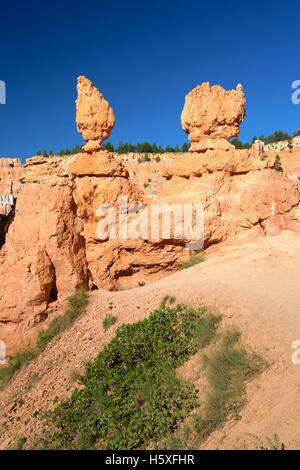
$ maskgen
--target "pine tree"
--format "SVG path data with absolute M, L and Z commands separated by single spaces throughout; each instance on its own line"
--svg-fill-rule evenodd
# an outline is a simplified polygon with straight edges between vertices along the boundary
M 274 169 L 279 172 L 283 172 L 283 170 L 281 162 L 280 156 L 277 154 L 275 158 L 275 160 Z

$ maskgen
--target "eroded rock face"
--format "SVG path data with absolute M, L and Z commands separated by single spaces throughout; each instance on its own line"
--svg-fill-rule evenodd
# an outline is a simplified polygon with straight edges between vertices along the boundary
M 90 167 L 80 169 L 81 164 L 87 157 L 78 157 L 70 165 L 68 170 L 76 175 L 73 194 L 77 209 L 77 215 L 82 221 L 82 230 L 80 234 L 84 237 L 85 241 L 88 266 L 91 276 L 93 288 L 102 288 L 110 290 L 118 290 L 122 288 L 136 287 L 139 281 L 153 281 L 159 279 L 164 272 L 176 270 L 186 257 L 186 251 L 183 242 L 145 239 L 141 237 L 131 238 L 126 235 L 121 238 L 119 230 L 120 200 L 126 198 L 127 211 L 138 204 L 142 207 L 147 207 L 151 202 L 144 193 L 129 177 L 125 165 L 119 160 L 114 157 L 109 166 L 102 165 L 100 170 L 97 161 L 97 154 L 88 160 L 95 163 L 93 176 Z M 101 213 L 106 215 L 106 210 L 115 210 L 116 222 L 116 238 L 109 237 L 101 238 L 98 231 L 98 225 L 102 219 Z M 128 215 L 128 224 L 136 217 Z M 104 173 L 106 167 L 107 174 Z
M 236 90 L 226 91 L 220 86 L 216 85 L 211 87 L 208 81 L 193 89 L 185 98 L 185 104 L 181 116 L 182 127 L 188 135 L 189 139 L 191 143 L 190 152 L 204 152 L 209 149 L 229 150 L 232 146 L 227 140 L 239 135 L 239 126 L 243 120 L 245 115 L 245 97 L 243 91 L 242 85 L 238 84 Z
M 93 158 L 91 159 L 89 154 L 87 153 L 78 154 L 74 160 L 70 165 L 68 169 L 69 172 L 77 176 L 128 176 L 128 172 L 126 168 L 122 162 L 118 159 L 114 158 L 113 154 L 105 150 L 101 150 L 93 154 Z
M 27 341 L 36 331 L 33 327 L 47 316 L 47 308 L 52 301 L 63 300 L 79 286 L 88 284 L 88 275 L 85 251 L 85 241 L 80 235 L 82 221 L 76 215 L 77 209 L 72 193 L 72 184 L 68 175 L 56 160 L 49 160 L 38 158 L 31 161 L 24 166 L 23 183 L 17 199 L 15 217 L 8 230 L 5 244 L 0 252 L 0 337 L 13 349 L 17 349 Z
M 263 157 L 264 153 L 264 142 L 260 141 L 261 140 L 257 140 L 252 144 L 252 148 L 251 149 L 253 154 L 258 158 L 259 158 Z
M 112 109 L 99 91 L 94 86 L 90 80 L 83 76 L 79 76 L 77 87 L 78 93 L 78 97 L 76 101 L 76 120 L 78 132 L 82 134 L 83 139 L 87 142 L 83 149 L 89 153 L 97 152 L 101 147 L 101 143 L 108 138 L 115 123 L 115 117 Z
M 16 158 L 13 159 L 9 158 L 0 158 L 0 213 L 7 216 L 11 211 L 14 205 L 15 199 L 18 193 L 20 186 L 20 180 L 22 176 L 23 168 L 22 168 L 20 160 Z
M 178 158 L 176 164 L 167 171 L 166 176 L 169 180 L 159 195 L 157 202 L 202 204 L 204 208 L 204 248 L 216 243 L 259 236 L 276 234 L 284 229 L 299 230 L 299 208 L 300 196 L 297 182 L 289 179 L 274 170 L 274 158 L 257 159 L 251 150 L 231 150 L 224 152 L 210 150 L 205 153 L 186 154 Z
M 20 160 L 16 158 L 0 158 L 0 250 L 5 242 L 6 234 L 14 216 L 16 198 L 20 188 L 23 169 Z

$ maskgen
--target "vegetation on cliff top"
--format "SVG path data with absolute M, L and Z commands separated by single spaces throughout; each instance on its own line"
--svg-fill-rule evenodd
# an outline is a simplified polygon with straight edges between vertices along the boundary
M 108 141 L 102 144 L 102 149 L 120 154 L 133 153 L 159 154 L 164 153 L 188 152 L 191 143 L 185 142 L 180 148 L 178 145 L 174 146 L 167 145 L 164 149 L 161 145 L 157 146 L 155 143 L 151 144 L 147 142 L 134 144 L 124 143 L 120 142 L 116 147 Z M 254 136 L 251 142 L 242 143 L 240 139 L 236 138 L 232 139 L 231 142 L 237 149 L 249 149 L 254 142 L 258 139 L 264 142 L 266 145 L 272 143 L 288 140 L 290 141 L 293 137 L 300 135 L 300 131 L 294 130 L 292 136 L 285 132 L 279 130 L 267 136 L 263 134 L 260 137 Z M 70 155 L 80 153 L 82 150 L 82 146 L 77 145 L 71 149 L 62 149 L 56 154 L 61 156 L 66 155 Z M 42 155 L 45 157 L 53 155 L 53 150 L 45 151 L 38 150 L 36 155 Z
M 257 140 L 264 141 L 265 145 L 282 141 L 291 141 L 293 137 L 300 135 L 300 131 L 294 130 L 292 136 L 285 132 L 278 130 L 268 136 L 261 134 L 259 138 L 256 136 L 254 136 L 251 142 L 242 143 L 240 139 L 236 138 L 232 139 L 231 142 L 237 149 L 249 149 L 253 143 Z

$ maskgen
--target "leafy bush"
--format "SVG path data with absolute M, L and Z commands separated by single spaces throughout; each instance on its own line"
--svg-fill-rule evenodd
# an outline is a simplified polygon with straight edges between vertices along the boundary
M 176 367 L 181 366 L 188 357 L 197 349 L 208 343 L 213 336 L 220 318 L 208 313 L 203 307 L 196 310 L 180 304 L 172 308 L 167 296 L 158 309 L 151 313 L 148 318 L 133 324 L 123 325 L 118 328 L 114 338 L 93 362 L 87 362 L 84 375 L 78 380 L 83 387 L 74 391 L 71 398 L 60 403 L 54 410 L 46 413 L 47 423 L 55 426 L 55 432 L 49 432 L 45 440 L 45 448 L 54 447 L 69 449 L 89 449 L 93 448 L 120 449 L 131 449 L 144 448 L 148 443 L 158 441 L 176 428 L 181 421 L 197 406 L 197 394 L 192 384 L 181 382 L 176 375 Z

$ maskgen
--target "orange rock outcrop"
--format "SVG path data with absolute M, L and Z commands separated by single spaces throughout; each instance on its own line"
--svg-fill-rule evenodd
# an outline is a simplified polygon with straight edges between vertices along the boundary
M 231 137 L 235 137 L 239 135 L 239 126 L 243 120 L 245 115 L 245 97 L 243 91 L 242 85 L 237 85 L 236 90 L 226 91 L 221 87 L 217 85 L 211 87 L 209 81 L 198 86 L 188 93 L 185 99 L 185 104 L 181 116 L 182 129 L 187 133 L 191 144 L 189 152 L 204 152 L 209 149 L 229 150 L 232 146 L 228 141 Z
M 83 76 L 79 76 L 77 85 L 78 97 L 76 101 L 76 120 L 78 132 L 82 134 L 83 139 L 87 142 L 83 148 L 86 152 L 91 153 L 98 151 L 101 147 L 101 143 L 108 138 L 115 123 L 115 117 L 112 109 L 99 91 L 94 86 L 90 80 Z
M 72 192 L 72 183 L 70 177 L 55 159 L 49 160 L 40 157 L 27 162 L 24 168 L 22 184 L 17 200 L 15 217 L 8 230 L 4 246 L 0 252 L 0 337 L 10 346 L 15 349 L 22 347 L 31 336 L 36 332 L 33 327 L 46 318 L 46 311 L 49 305 L 57 300 L 64 300 L 66 296 L 74 292 L 78 285 L 88 285 L 88 273 L 86 259 L 84 238 L 79 235 L 81 228 L 82 222 L 77 216 L 77 211 Z
M 204 206 L 204 247 L 221 242 L 259 236 L 276 234 L 285 228 L 299 231 L 299 208 L 300 196 L 297 182 L 285 177 L 273 169 L 274 165 L 274 158 L 259 159 L 249 150 L 232 150 L 221 152 L 211 150 L 204 153 L 187 154 L 178 158 L 176 164 L 164 173 L 168 180 L 156 201 L 162 203 L 198 203 Z

